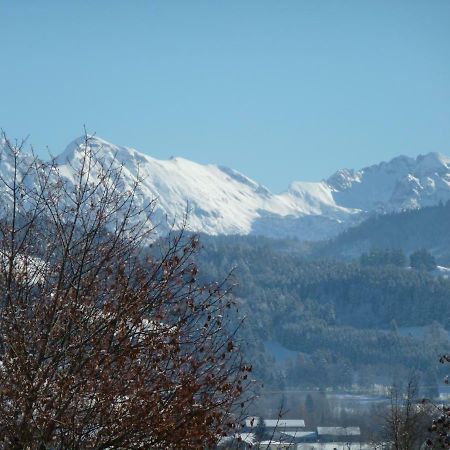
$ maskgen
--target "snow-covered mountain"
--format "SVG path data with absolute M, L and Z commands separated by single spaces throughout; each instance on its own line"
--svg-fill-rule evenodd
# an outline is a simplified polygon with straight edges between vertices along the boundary
M 450 158 L 434 153 L 412 158 L 403 156 L 358 171 L 345 169 L 340 170 L 326 180 L 318 182 L 292 182 L 284 193 L 274 194 L 265 187 L 235 170 L 215 165 L 203 165 L 179 157 L 166 160 L 158 160 L 130 148 L 118 146 L 96 137 L 90 141 L 101 160 L 107 163 L 114 159 L 123 164 L 123 173 L 126 182 L 132 183 L 138 173 L 143 179 L 139 194 L 142 202 L 157 198 L 155 220 L 160 223 L 161 232 L 165 230 L 167 224 L 182 218 L 187 207 L 189 211 L 189 226 L 190 230 L 214 234 L 260 234 L 270 236 L 294 236 L 304 240 L 314 240 L 331 237 L 351 225 L 360 221 L 369 214 L 376 211 L 391 211 L 436 204 L 450 199 Z M 69 178 L 81 155 L 83 139 L 77 139 L 57 158 L 60 173 Z M 9 162 L 2 159 L 0 163 L 0 172 L 5 175 L 11 170 Z
M 358 216 L 358 211 L 348 208 L 343 208 L 335 203 L 325 183 L 292 183 L 286 192 L 279 194 L 272 193 L 267 188 L 235 170 L 217 165 L 204 165 L 179 157 L 175 157 L 168 160 L 157 160 L 134 149 L 114 145 L 99 138 L 94 138 L 89 142 L 98 157 L 107 165 L 114 158 L 123 165 L 123 175 L 131 184 L 138 174 L 143 180 L 140 186 L 139 195 L 143 202 L 156 198 L 155 220 L 163 232 L 167 224 L 183 218 L 187 208 L 189 210 L 189 229 L 210 234 L 249 234 L 254 233 L 275 236 L 297 236 L 307 239 L 317 239 L 336 233 L 349 221 L 352 215 Z M 60 172 L 70 178 L 71 167 L 76 167 L 83 151 L 82 138 L 71 143 L 57 159 Z
M 337 203 L 346 208 L 355 208 L 367 211 L 377 210 L 382 211 L 391 211 L 429 206 L 450 199 L 450 158 L 437 153 L 430 153 L 425 155 L 421 155 L 416 158 L 401 156 L 393 159 L 389 162 L 385 162 L 356 171 L 350 170 L 340 170 L 327 180 L 327 184 L 333 193 L 333 197 Z

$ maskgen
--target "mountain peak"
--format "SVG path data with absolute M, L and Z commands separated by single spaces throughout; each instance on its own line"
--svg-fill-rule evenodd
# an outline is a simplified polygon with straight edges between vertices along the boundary
M 415 173 L 423 175 L 431 175 L 435 173 L 443 173 L 450 169 L 450 158 L 440 153 L 435 152 L 431 152 L 424 155 L 419 155 L 416 160 L 416 164 Z
M 96 155 L 96 157 L 103 161 L 110 161 L 114 159 L 120 164 L 122 164 L 126 167 L 137 166 L 147 163 L 153 159 L 153 158 L 130 147 L 118 146 L 104 139 L 94 135 L 88 137 L 88 146 Z M 76 160 L 80 159 L 85 147 L 86 138 L 82 136 L 72 141 L 60 155 L 56 159 L 57 164 L 63 165 Z
M 74 159 L 76 155 L 81 153 L 84 149 L 85 144 L 86 140 L 86 136 L 80 136 L 69 143 L 63 152 L 58 155 L 56 159 L 58 164 L 64 164 Z M 112 147 L 112 144 L 94 135 L 88 135 L 87 138 L 90 148 L 94 149 L 98 149 L 104 146 Z
M 327 183 L 332 189 L 341 191 L 347 189 L 351 187 L 353 183 L 361 181 L 361 173 L 352 169 L 341 169 L 336 171 L 333 175 L 326 180 Z

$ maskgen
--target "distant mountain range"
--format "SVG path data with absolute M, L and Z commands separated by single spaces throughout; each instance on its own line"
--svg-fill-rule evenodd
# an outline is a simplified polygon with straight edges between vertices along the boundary
M 204 165 L 178 157 L 167 160 L 158 160 L 134 149 L 115 145 L 94 136 L 90 142 L 102 160 L 107 163 L 114 159 L 123 164 L 125 181 L 130 183 L 139 174 L 143 179 L 139 194 L 143 200 L 157 199 L 154 221 L 160 223 L 161 232 L 167 230 L 168 224 L 182 218 L 187 208 L 189 212 L 189 228 L 193 231 L 215 235 L 222 234 L 254 234 L 272 237 L 296 237 L 302 240 L 318 240 L 335 236 L 349 227 L 358 223 L 374 213 L 399 211 L 433 205 L 450 200 L 450 158 L 433 152 L 416 158 L 401 156 L 389 161 L 358 170 L 341 169 L 326 180 L 315 182 L 293 181 L 285 192 L 276 194 L 236 170 L 216 165 Z M 76 139 L 56 158 L 61 173 L 70 178 L 73 166 L 80 157 L 83 139 Z M 5 153 L 0 162 L 0 173 L 7 178 L 11 172 L 11 165 Z

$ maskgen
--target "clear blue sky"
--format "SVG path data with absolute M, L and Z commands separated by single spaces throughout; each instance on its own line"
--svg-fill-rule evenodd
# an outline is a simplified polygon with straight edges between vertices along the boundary
M 314 180 L 326 177 L 339 167 L 360 167 L 401 154 L 415 155 L 436 150 L 450 155 L 450 0 L 444 0 L 230 0 L 222 1 L 178 0 L 52 0 L 0 0 L 0 126 L 12 137 L 30 136 L 29 142 L 43 154 L 46 144 L 55 155 L 81 133 L 83 124 L 100 136 L 115 143 L 134 147 L 161 159 L 176 155 L 202 162 L 214 162 L 236 168 L 277 192 L 282 191 L 292 179 Z

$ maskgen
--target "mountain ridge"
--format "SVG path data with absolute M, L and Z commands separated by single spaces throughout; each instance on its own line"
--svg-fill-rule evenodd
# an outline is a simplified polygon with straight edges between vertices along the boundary
M 189 230 L 215 235 L 220 234 L 258 234 L 273 237 L 296 237 L 302 240 L 319 240 L 333 237 L 350 226 L 358 223 L 371 214 L 418 208 L 450 200 L 450 157 L 437 153 L 430 153 L 416 157 L 401 156 L 359 170 L 349 169 L 339 169 L 327 179 L 315 182 L 292 181 L 282 193 L 272 193 L 268 188 L 238 171 L 224 166 L 213 164 L 202 164 L 180 157 L 175 157 L 165 160 L 156 159 L 133 148 L 118 146 L 93 135 L 88 141 L 90 146 L 104 163 L 122 163 L 125 184 L 130 183 L 139 175 L 142 179 L 139 194 L 142 201 L 156 199 L 155 218 L 161 225 L 161 232 L 167 231 L 169 223 L 173 223 L 182 218 L 189 208 Z M 55 160 L 60 173 L 70 179 L 83 150 L 84 137 L 73 140 Z M 8 161 L 0 161 L 0 172 L 8 171 Z

